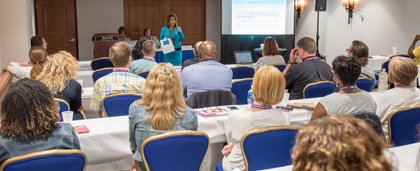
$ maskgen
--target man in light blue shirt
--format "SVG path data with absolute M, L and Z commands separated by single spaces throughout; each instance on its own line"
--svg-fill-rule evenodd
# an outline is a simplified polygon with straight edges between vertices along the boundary
M 206 41 L 200 45 L 199 49 L 200 49 L 198 58 L 200 62 L 196 64 L 188 66 L 182 70 L 181 77 L 181 81 L 184 92 L 186 92 L 188 97 L 193 94 L 199 92 L 210 90 L 224 90 L 231 91 L 232 81 L 232 70 L 228 67 L 216 61 L 215 61 L 217 54 L 216 47 L 212 41 Z
M 150 70 L 155 66 L 157 65 L 154 58 L 156 53 L 156 48 L 154 42 L 150 40 L 146 40 L 148 41 L 143 42 L 142 47 L 142 51 L 140 51 L 144 54 L 143 58 L 132 62 L 129 67 L 129 71 L 134 74 L 136 74 L 139 72 L 143 71 Z

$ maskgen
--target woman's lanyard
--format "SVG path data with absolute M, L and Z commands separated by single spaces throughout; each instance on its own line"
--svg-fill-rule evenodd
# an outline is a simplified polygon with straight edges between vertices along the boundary
M 409 85 L 403 84 L 399 84 L 395 87 L 400 87 L 407 86 Z
M 346 86 L 341 88 L 340 91 L 348 89 L 354 89 L 358 88 L 357 85 L 354 85 L 350 86 Z
M 273 107 L 271 106 L 265 106 L 253 104 L 251 107 L 251 108 L 264 109 L 270 109 Z

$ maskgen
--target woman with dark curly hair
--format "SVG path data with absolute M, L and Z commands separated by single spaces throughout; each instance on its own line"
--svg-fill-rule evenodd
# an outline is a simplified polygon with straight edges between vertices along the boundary
M 9 158 L 35 152 L 56 149 L 80 149 L 79 141 L 76 133 L 74 129 L 70 124 L 64 123 L 57 123 L 60 119 L 59 108 L 51 92 L 46 85 L 38 81 L 25 78 L 11 85 L 1 103 L 0 134 L 0 164 Z
M 372 91 L 374 90 L 375 82 L 375 74 L 373 70 L 367 66 L 368 63 L 369 49 L 367 45 L 361 41 L 357 40 L 354 40 L 349 48 L 348 50 L 347 48 L 348 57 L 355 57 L 360 64 L 361 68 L 361 72 L 360 77 L 367 77 L 373 79 L 373 83 L 371 88 L 370 91 Z
M 333 114 L 350 114 L 364 112 L 375 113 L 376 109 L 376 105 L 374 99 L 369 93 L 364 91 L 360 89 L 356 86 L 356 82 L 359 76 L 361 71 L 359 62 L 354 58 L 350 58 L 343 56 L 339 56 L 333 61 L 332 65 L 333 77 L 334 81 L 338 83 L 340 90 L 336 93 L 331 94 L 322 98 L 317 105 L 312 115 L 311 120 L 312 121 L 318 118 Z
M 298 132 L 295 145 L 292 153 L 293 165 L 293 171 L 390 171 L 394 169 L 393 164 L 388 161 L 383 151 L 389 147 L 367 123 L 363 120 L 346 115 L 333 115 L 313 121 Z

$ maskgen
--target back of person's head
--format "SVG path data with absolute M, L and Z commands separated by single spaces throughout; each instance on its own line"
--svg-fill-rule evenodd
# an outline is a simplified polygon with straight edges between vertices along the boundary
M 127 33 L 127 29 L 123 26 L 120 26 L 118 30 L 118 33 L 121 34 L 122 32 Z
M 418 68 L 414 62 L 411 59 L 402 57 L 396 57 L 392 58 L 389 64 L 389 81 L 393 83 L 405 84 L 408 85 L 412 83 L 416 78 L 418 74 Z
M 145 105 L 148 112 L 148 116 L 143 120 L 149 121 L 154 129 L 159 130 L 172 130 L 174 127 L 174 117 L 179 118 L 183 117 L 185 114 L 187 105 L 184 100 L 183 95 L 181 83 L 178 75 L 174 67 L 169 63 L 160 63 L 152 68 L 146 80 L 145 87 L 143 91 L 142 99 L 138 100 L 137 104 Z
M 199 59 L 200 61 L 211 60 L 215 60 L 217 55 L 217 52 L 216 47 L 214 43 L 210 41 L 206 41 L 202 43 L 201 43 L 199 47 Z
M 47 60 L 48 54 L 46 50 L 41 46 L 35 46 L 31 48 L 29 52 L 29 57 L 32 64 L 33 64 L 33 68 L 31 69 L 30 76 L 31 79 L 35 79 L 38 75 L 38 74 L 42 72 L 44 65 Z
M 199 41 L 195 43 L 197 44 L 194 45 L 194 47 L 193 51 L 196 57 L 198 57 L 200 52 L 199 49 L 200 45 L 204 42 L 203 41 Z
M 146 55 L 150 55 L 156 52 L 153 51 L 157 48 L 156 47 L 153 41 L 149 40 L 146 40 L 146 41 L 142 43 L 142 50 L 145 56 Z
M 339 78 L 343 84 L 344 85 L 348 86 L 349 85 L 355 85 L 359 77 L 361 72 L 361 68 L 359 63 L 356 58 L 352 57 L 339 56 L 334 59 L 334 60 L 332 64 L 332 68 L 334 72 Z
M 124 42 L 116 42 L 109 50 L 109 57 L 115 67 L 126 67 L 126 66 L 128 63 L 128 61 L 131 56 L 131 50 L 130 45 Z
M 41 36 L 38 35 L 34 36 L 31 38 L 31 47 L 38 46 L 42 46 L 43 44 L 43 39 L 45 39 Z
M 57 126 L 57 121 L 60 121 L 59 109 L 58 105 L 55 101 L 51 92 L 45 85 L 38 81 L 25 78 L 12 84 L 7 91 L 1 103 L 1 121 L 0 134 L 6 138 L 24 138 L 29 139 L 36 136 L 40 136 L 48 138 Z
M 354 58 L 355 56 L 358 60 L 361 66 L 364 66 L 368 64 L 369 49 L 367 45 L 361 41 L 357 40 L 354 40 L 352 43 L 352 53 Z
M 293 163 L 293 171 L 380 171 L 389 171 L 393 170 L 392 162 L 390 164 L 385 156 L 384 151 L 388 146 L 366 122 L 360 119 L 347 115 L 332 115 L 330 116 L 321 118 L 313 121 L 299 131 L 296 140 L 292 155 Z
M 46 85 L 51 90 L 53 94 L 63 91 L 66 87 L 71 79 L 77 80 L 77 73 L 79 65 L 76 59 L 69 53 L 65 51 L 59 51 L 58 53 L 51 55 L 49 60 L 47 61 L 45 66 L 42 72 L 38 75 L 36 79 L 39 80 Z
M 302 38 L 298 41 L 296 45 L 305 51 L 309 54 L 316 54 L 317 50 L 317 47 L 315 42 L 312 38 L 308 37 L 304 37 Z
M 269 36 L 265 38 L 264 43 L 264 47 L 262 51 L 262 55 L 265 56 L 272 56 L 279 55 L 279 51 L 277 42 L 273 37 Z
M 270 66 L 264 66 L 258 70 L 254 76 L 253 87 L 253 94 L 254 100 L 259 102 L 263 104 L 265 106 L 277 104 L 281 102 L 283 97 L 285 86 L 285 79 L 283 75 L 276 67 Z

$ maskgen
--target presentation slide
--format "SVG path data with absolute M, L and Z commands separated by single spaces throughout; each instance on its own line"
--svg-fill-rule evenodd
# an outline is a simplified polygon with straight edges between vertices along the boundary
M 232 34 L 242 34 L 240 35 L 249 34 L 285 34 L 286 22 L 286 4 L 285 0 L 232 0 Z
M 222 0 L 222 34 L 227 35 L 279 35 L 294 34 L 294 0 Z

